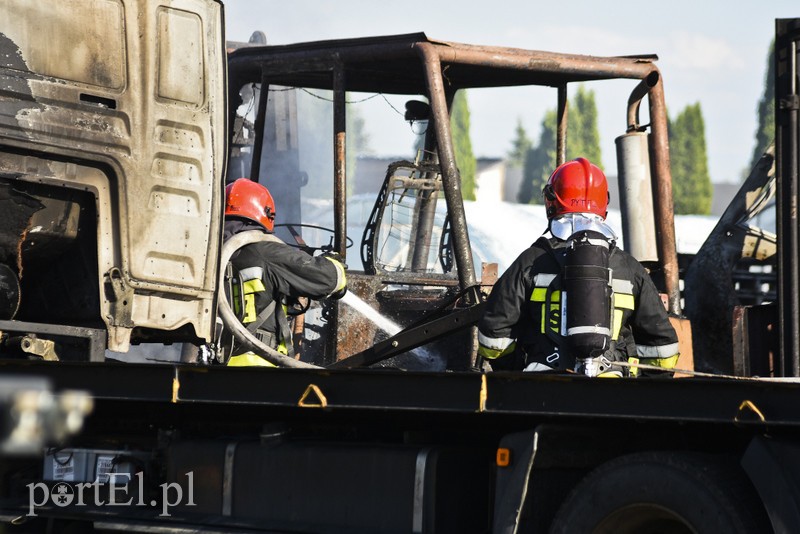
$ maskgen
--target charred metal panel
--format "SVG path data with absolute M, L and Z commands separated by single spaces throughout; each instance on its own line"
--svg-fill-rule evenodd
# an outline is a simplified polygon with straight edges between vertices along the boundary
M 387 339 L 394 334 L 376 326 L 376 321 L 384 325 L 392 321 L 398 330 L 421 324 L 441 308 L 451 304 L 458 291 L 457 280 L 452 279 L 447 286 L 443 280 L 434 278 L 413 280 L 410 276 L 405 281 L 403 276 L 374 276 L 348 272 L 348 290 L 356 295 L 372 310 L 367 313 L 339 301 L 339 323 L 336 360 L 341 360 L 365 350 Z M 471 336 L 468 328 L 427 343 L 418 348 L 375 363 L 375 367 L 415 370 L 440 371 L 464 363 L 454 360 L 471 353 Z M 426 281 L 431 285 L 420 285 Z
M 35 213 L 43 208 L 42 203 L 29 195 L 14 190 L 11 184 L 7 182 L 0 182 L 0 262 L 16 268 L 18 273 L 21 263 L 21 245 L 31 219 Z
M 3 252 L 6 264 L 12 267 L 21 287 L 20 311 L 16 318 L 30 322 L 80 325 L 103 328 L 102 317 L 109 316 L 100 297 L 99 269 L 113 266 L 114 248 L 98 246 L 109 243 L 116 232 L 113 226 L 114 216 L 107 176 L 97 169 L 6 152 L 0 160 L 0 183 L 11 199 L 4 203 L 6 217 L 2 218 Z M 65 177 L 81 189 L 61 186 Z
M 733 349 L 734 371 L 737 376 L 757 376 L 766 377 L 775 376 L 775 370 L 779 348 L 778 340 L 775 334 L 777 330 L 777 303 L 755 306 L 736 306 L 733 311 Z
M 132 297 L 124 320 L 107 301 L 98 312 L 110 329 L 110 349 L 126 350 L 132 327 L 169 331 L 189 323 L 200 338 L 210 339 L 220 236 L 222 187 L 225 162 L 225 56 L 220 2 L 212 0 L 177 0 L 165 3 L 154 0 L 69 0 L 54 3 L 19 0 L 0 0 L 0 19 L 5 21 L 0 39 L 0 139 L 17 153 L 47 153 L 52 165 L 41 159 L 32 173 L 21 164 L 20 180 L 39 180 L 60 187 L 87 188 L 86 176 L 98 198 L 98 258 L 100 275 L 117 268 Z M 81 161 L 84 168 L 103 168 L 102 172 L 71 173 L 66 161 Z
M 750 256 L 765 259 L 775 254 L 774 241 L 764 240 L 760 246 L 753 246 L 748 239 L 758 233 L 748 225 L 748 220 L 766 207 L 774 193 L 774 159 L 771 148 L 762 157 L 728 207 L 718 223 L 694 258 L 685 275 L 684 294 L 686 316 L 691 320 L 692 325 L 695 366 L 697 370 L 727 373 L 734 372 L 732 329 L 732 314 L 734 307 L 739 303 L 733 279 L 734 268 L 741 259 Z
M 120 91 L 125 83 L 126 57 L 123 5 L 120 0 L 64 0 L 57 2 L 32 2 L 21 0 L 0 0 L 0 11 L 4 16 L 3 31 L 9 39 L 18 45 L 27 67 L 21 69 L 42 76 Z M 20 68 L 17 59 L 0 54 L 0 67 Z

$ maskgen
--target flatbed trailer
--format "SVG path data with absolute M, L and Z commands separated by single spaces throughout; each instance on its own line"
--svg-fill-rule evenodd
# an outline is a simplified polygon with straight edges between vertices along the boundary
M 191 504 L 157 492 L 149 506 L 109 506 L 106 493 L 98 506 L 61 508 L 50 503 L 31 509 L 26 485 L 41 479 L 21 480 L 3 500 L 2 516 L 30 526 L 58 517 L 58 525 L 155 532 L 203 531 L 326 532 L 545 532 L 575 483 L 606 462 L 647 453 L 663 460 L 702 457 L 723 461 L 725 476 L 746 474 L 756 491 L 730 491 L 737 506 L 765 507 L 778 532 L 800 528 L 800 504 L 795 493 L 787 493 L 800 466 L 796 453 L 800 419 L 795 403 L 800 385 L 796 380 L 702 378 L 619 380 L 594 380 L 583 376 L 522 373 L 419 372 L 351 370 L 200 368 L 196 366 L 153 364 L 128 365 L 71 363 L 56 366 L 34 362 L 3 362 L 0 368 L 6 377 L 47 377 L 55 390 L 86 390 L 95 398 L 95 407 L 79 437 L 65 449 L 74 452 L 108 449 L 142 458 L 143 479 L 149 480 L 147 496 L 163 484 L 186 484 L 185 473 L 193 473 Z M 116 502 L 127 501 L 139 494 L 126 485 Z M 19 472 L 19 459 L 3 460 L 4 468 Z

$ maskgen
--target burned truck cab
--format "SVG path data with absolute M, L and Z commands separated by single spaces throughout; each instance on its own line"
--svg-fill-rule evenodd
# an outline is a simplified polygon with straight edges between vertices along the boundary
M 222 181 L 225 165 L 225 53 L 220 2 L 196 0 L 181 3 L 181 9 L 153 1 L 96 1 L 55 5 L 12 0 L 0 7 L 3 24 L 0 36 L 0 281 L 3 354 L 66 359 L 74 352 L 81 359 L 103 360 L 104 350 L 126 351 L 131 344 L 149 339 L 211 341 L 214 322 L 215 285 L 220 240 Z

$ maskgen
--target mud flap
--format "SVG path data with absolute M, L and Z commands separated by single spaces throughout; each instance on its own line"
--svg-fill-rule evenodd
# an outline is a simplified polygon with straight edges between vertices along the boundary
M 754 486 L 765 508 L 775 532 L 800 532 L 800 451 L 800 445 L 773 439 L 768 439 L 758 436 L 751 441 L 741 460 L 741 464 Z
M 538 434 L 534 430 L 506 435 L 500 440 L 499 449 L 508 449 L 510 456 L 510 462 L 508 466 L 497 468 L 494 514 L 492 534 L 514 534 L 518 531 L 521 515 L 527 492 L 528 484 L 538 443 Z

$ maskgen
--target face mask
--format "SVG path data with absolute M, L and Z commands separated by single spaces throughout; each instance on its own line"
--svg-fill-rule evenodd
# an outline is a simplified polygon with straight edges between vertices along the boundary
M 554 237 L 562 240 L 566 240 L 576 232 L 589 230 L 601 233 L 610 240 L 616 241 L 617 237 L 612 228 L 599 215 L 588 213 L 569 213 L 550 220 L 549 228 Z

